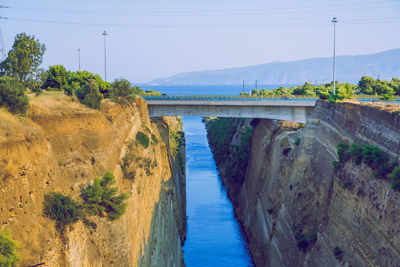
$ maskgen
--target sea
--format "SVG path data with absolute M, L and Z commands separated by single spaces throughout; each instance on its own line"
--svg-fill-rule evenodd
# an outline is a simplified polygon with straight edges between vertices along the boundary
M 244 88 L 242 84 L 232 85 L 158 85 L 140 84 L 136 84 L 145 90 L 151 90 L 161 92 L 171 96 L 176 95 L 239 95 L 243 92 L 247 93 L 252 91 L 255 87 L 255 84 L 245 84 Z M 296 86 L 300 84 L 260 84 L 256 86 L 260 91 L 261 89 L 272 90 L 278 88 L 281 86 L 287 87 Z

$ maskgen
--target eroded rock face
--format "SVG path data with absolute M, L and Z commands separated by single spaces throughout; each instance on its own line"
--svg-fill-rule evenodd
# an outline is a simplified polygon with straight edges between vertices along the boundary
M 40 97 L 32 101 L 26 119 L 17 118 L 4 112 L 0 113 L 0 203 L 1 210 L 0 221 L 4 227 L 9 227 L 15 240 L 20 243 L 21 266 L 27 266 L 45 262 L 47 266 L 184 266 L 181 245 L 184 241 L 186 232 L 185 199 L 185 174 L 177 164 L 169 149 L 168 124 L 162 120 L 151 122 L 147 114 L 147 106 L 144 100 L 139 97 L 134 105 L 122 106 L 104 100 L 102 111 L 92 110 L 67 97 L 52 98 Z M 61 192 L 79 201 L 80 187 L 93 180 L 95 175 L 102 176 L 106 170 L 113 171 L 117 180 L 116 185 L 121 192 L 127 192 L 129 196 L 126 214 L 116 221 L 109 221 L 105 218 L 95 217 L 91 218 L 97 226 L 95 230 L 79 221 L 66 229 L 65 235 L 60 235 L 55 228 L 53 221 L 43 216 L 43 196 L 50 192 Z M 150 131 L 158 141 L 146 148 L 136 143 L 130 147 L 138 131 Z M 135 172 L 134 179 L 125 179 L 121 167 L 122 159 L 126 154 L 130 148 L 133 158 L 129 169 Z
M 282 129 L 281 123 L 268 120 L 260 120 L 253 132 L 252 151 L 244 182 L 236 194 L 231 194 L 237 215 L 244 228 L 250 242 L 251 252 L 257 266 L 338 266 L 348 264 L 352 266 L 400 266 L 400 237 L 398 233 L 400 228 L 400 194 L 392 190 L 388 181 L 375 178 L 370 168 L 363 164 L 358 166 L 349 161 L 337 171 L 333 170 L 332 161 L 337 160 L 337 142 L 356 142 L 363 145 L 367 143 L 377 145 L 394 160 L 400 155 L 400 117 L 388 112 L 352 103 L 342 103 L 332 106 L 326 102 L 319 101 L 312 117 L 304 129 L 289 131 Z M 301 243 L 301 235 L 309 244 Z M 224 180 L 228 190 L 230 181 Z M 296 137 L 299 137 L 300 143 L 296 145 Z M 223 163 L 219 166 L 223 175 Z M 343 252 L 338 254 L 338 248 Z

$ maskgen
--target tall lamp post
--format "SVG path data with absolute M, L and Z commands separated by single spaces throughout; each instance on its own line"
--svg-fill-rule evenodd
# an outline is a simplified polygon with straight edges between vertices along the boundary
M 78 69 L 80 72 L 80 48 L 78 48 Z
M 105 81 L 107 81 L 107 75 L 106 60 L 106 36 L 109 34 L 104 30 L 102 34 L 104 37 L 104 62 L 105 66 L 104 67 L 105 71 L 104 69 L 105 73 Z
M 335 18 L 334 16 L 332 21 L 334 25 L 334 45 L 333 62 L 333 95 L 335 95 L 335 67 L 336 63 L 335 48 L 335 42 L 336 28 L 336 24 L 338 21 L 336 17 Z

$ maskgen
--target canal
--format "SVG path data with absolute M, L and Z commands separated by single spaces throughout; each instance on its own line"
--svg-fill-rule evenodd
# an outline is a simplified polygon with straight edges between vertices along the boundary
M 186 182 L 188 227 L 187 238 L 184 247 L 184 254 L 185 262 L 188 267 L 204 266 L 253 266 L 246 242 L 237 220 L 234 215 L 233 208 L 220 179 L 213 156 L 208 144 L 205 127 L 200 117 L 183 117 L 183 125 L 186 138 Z

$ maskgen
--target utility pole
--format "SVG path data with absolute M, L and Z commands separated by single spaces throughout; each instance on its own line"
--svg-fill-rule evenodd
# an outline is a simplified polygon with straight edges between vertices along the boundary
M 243 87 L 242 92 L 243 90 L 243 97 L 245 94 L 244 95 L 245 89 L 245 81 L 243 79 Z
M 80 65 L 80 48 L 78 48 L 78 70 L 80 71 L 81 70 Z
M 107 75 L 106 60 L 106 36 L 109 34 L 104 30 L 102 34 L 104 37 L 104 54 L 105 70 L 105 81 L 107 81 Z
M 5 46 L 4 45 L 2 32 L 0 27 L 0 50 L 1 62 L 5 60 L 6 58 Z
M 333 95 L 335 95 L 335 69 L 336 65 L 335 46 L 335 42 L 336 28 L 336 24 L 338 21 L 336 17 L 335 18 L 334 16 L 332 21 L 334 25 L 334 45 L 333 62 Z

